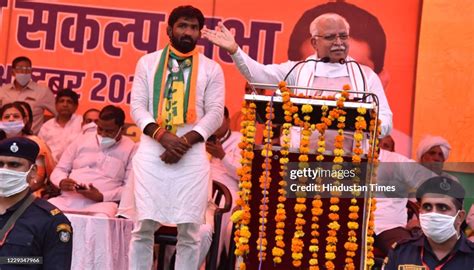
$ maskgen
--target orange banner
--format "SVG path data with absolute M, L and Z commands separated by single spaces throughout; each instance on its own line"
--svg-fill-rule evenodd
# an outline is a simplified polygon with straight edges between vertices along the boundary
M 290 59 L 294 60 L 303 59 L 313 52 L 308 46 L 309 24 L 317 15 L 327 12 L 341 13 L 351 25 L 351 55 L 362 63 L 372 67 L 379 75 L 384 83 L 387 97 L 394 115 L 395 138 L 398 152 L 410 154 L 409 140 L 411 136 L 418 33 L 420 14 L 420 1 L 348 1 L 344 2 L 310 1 L 299 1 L 298 5 L 285 2 L 276 5 L 274 1 L 183 1 L 105 0 L 100 2 L 89 0 L 28 1 L 23 0 L 11 1 L 0 0 L 1 15 L 0 24 L 1 35 L 0 46 L 0 84 L 11 82 L 11 62 L 16 56 L 25 55 L 33 61 L 33 76 L 35 80 L 48 85 L 55 91 L 60 88 L 71 87 L 81 95 L 79 113 L 93 107 L 100 109 L 107 104 L 120 105 L 128 114 L 131 86 L 136 62 L 140 56 L 163 47 L 169 41 L 166 32 L 168 14 L 174 7 L 184 4 L 191 4 L 201 9 L 206 17 L 206 25 L 212 29 L 220 20 L 235 33 L 237 42 L 254 58 L 264 63 L 279 63 Z M 239 110 L 244 92 L 245 81 L 234 66 L 229 55 L 205 40 L 200 40 L 199 45 L 206 55 L 222 64 L 226 79 L 227 105 L 233 115 Z M 136 132 L 136 128 L 130 127 L 128 134 Z

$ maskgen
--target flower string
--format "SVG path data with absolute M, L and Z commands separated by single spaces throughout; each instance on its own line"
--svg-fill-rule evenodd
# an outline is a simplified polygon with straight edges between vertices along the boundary
M 251 180 L 251 165 L 254 157 L 253 150 L 255 139 L 256 127 L 255 129 L 256 109 L 256 105 L 252 102 L 244 102 L 242 109 L 243 117 L 241 124 L 241 131 L 243 135 L 239 147 L 241 150 L 241 168 L 236 172 L 240 178 L 239 185 L 239 197 L 235 203 L 241 208 L 234 212 L 231 218 L 236 227 L 234 238 L 236 245 L 235 255 L 241 257 L 249 253 L 249 239 L 251 235 L 248 225 L 249 225 L 251 216 L 249 203 L 252 185 Z M 245 262 L 240 262 L 240 269 L 246 269 Z

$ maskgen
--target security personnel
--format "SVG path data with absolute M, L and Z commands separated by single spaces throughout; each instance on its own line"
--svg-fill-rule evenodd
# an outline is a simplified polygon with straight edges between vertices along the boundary
M 467 240 L 465 235 L 460 231 L 460 227 L 465 217 L 466 213 L 462 208 L 465 192 L 464 188 L 457 182 L 447 177 L 438 176 L 429 179 L 418 188 L 416 195 L 417 199 L 420 204 L 420 223 L 423 233 L 417 238 L 406 240 L 395 246 L 390 252 L 385 261 L 384 270 L 440 270 L 453 269 L 455 270 L 474 269 L 474 243 Z
M 26 138 L 17 137 L 0 141 L 0 269 L 70 269 L 72 254 L 72 229 L 69 220 L 56 207 L 44 200 L 35 198 L 28 187 L 29 180 L 33 178 L 37 169 L 35 163 L 39 148 L 36 143 Z M 42 263 L 38 260 L 38 256 L 42 258 Z

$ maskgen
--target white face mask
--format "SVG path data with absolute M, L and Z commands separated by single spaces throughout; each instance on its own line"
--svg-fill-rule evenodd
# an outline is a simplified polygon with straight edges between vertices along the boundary
M 0 122 L 0 129 L 2 130 L 6 133 L 7 137 L 13 137 L 17 135 L 21 132 L 25 125 L 23 121 L 3 122 L 4 121 Z
M 32 167 L 26 172 L 21 172 L 0 168 L 0 197 L 9 197 L 19 193 L 26 189 L 29 186 L 27 181 L 27 177 Z
M 82 128 L 83 133 L 86 132 L 91 131 L 95 131 L 97 130 L 97 126 L 95 122 L 90 122 L 90 123 L 83 125 Z
M 420 223 L 423 233 L 429 238 L 438 244 L 446 241 L 450 238 L 457 233 L 457 232 L 454 226 L 454 222 L 459 212 L 459 210 L 455 216 L 451 216 L 432 212 L 433 213 L 420 214 Z
M 19 73 L 15 75 L 15 80 L 22 86 L 26 86 L 29 82 L 31 79 L 31 73 Z
M 122 128 L 121 127 L 117 133 L 114 138 L 106 137 L 100 136 L 102 135 L 97 134 L 97 136 L 101 149 L 107 149 L 111 147 L 117 142 L 116 138 L 118 137 L 120 133 Z

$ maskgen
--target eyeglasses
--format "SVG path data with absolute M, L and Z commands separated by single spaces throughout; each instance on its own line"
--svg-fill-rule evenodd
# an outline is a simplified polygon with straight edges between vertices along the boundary
M 16 71 L 28 72 L 32 70 L 32 67 L 18 67 L 14 68 Z
M 325 36 L 319 35 L 315 35 L 315 37 L 321 37 L 325 39 L 327 41 L 335 41 L 338 36 L 341 40 L 347 40 L 349 37 L 349 35 L 344 33 L 340 34 L 338 34 L 324 35 Z

